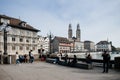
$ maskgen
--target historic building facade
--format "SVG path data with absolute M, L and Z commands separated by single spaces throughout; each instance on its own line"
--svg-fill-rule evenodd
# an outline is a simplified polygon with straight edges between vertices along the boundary
M 39 40 L 38 41 L 38 47 L 39 53 L 43 52 L 48 53 L 49 51 L 49 37 L 46 37 L 38 36 Z
M 73 32 L 71 24 L 69 24 L 68 33 L 68 40 L 70 41 L 74 41 L 74 38 L 77 39 L 75 41 L 80 42 L 81 40 L 81 32 L 79 24 L 77 24 L 76 35 L 76 37 L 73 36 Z
M 96 46 L 96 51 L 112 51 L 112 43 L 107 41 L 101 41 L 97 43 Z
M 73 33 L 72 26 L 73 25 L 69 24 L 68 31 L 68 39 L 71 43 L 71 52 L 79 52 L 84 51 L 84 42 L 81 41 L 81 33 L 80 26 L 81 25 L 77 24 L 76 35 L 77 36 L 73 36 Z
M 38 41 L 37 33 L 39 30 L 34 28 L 28 24 L 24 21 L 22 21 L 19 19 L 18 19 L 4 15 L 0 15 L 0 23 L 7 23 L 11 28 L 7 33 L 7 51 L 8 55 L 13 55 L 17 52 L 20 54 L 29 54 L 27 53 L 31 50 L 33 50 L 34 55 L 35 54 L 38 54 L 37 43 L 38 42 L 37 39 Z M 0 31 L 0 51 L 2 55 L 4 51 L 4 44 L 3 46 L 4 41 L 3 37 L 4 35 L 3 31 Z M 1 26 L 3 26 L 2 24 Z
M 84 49 L 87 51 L 95 51 L 95 43 L 91 41 L 84 41 Z
M 57 37 L 57 36 L 53 39 L 52 43 L 53 47 L 53 52 L 56 52 L 67 53 L 71 52 L 71 44 L 67 38 L 63 37 Z

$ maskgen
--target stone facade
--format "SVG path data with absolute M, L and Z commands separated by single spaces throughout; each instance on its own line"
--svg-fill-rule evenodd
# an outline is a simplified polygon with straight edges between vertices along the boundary
M 41 50 L 44 50 L 44 52 L 49 52 L 49 37 L 45 37 L 39 36 L 38 39 L 39 37 L 38 44 L 38 48 L 40 51 L 38 52 L 41 52 Z
M 53 52 L 57 52 L 66 53 L 71 52 L 71 44 L 67 38 L 61 37 L 57 37 L 57 36 L 53 39 L 52 43 L 53 47 Z
M 38 54 L 37 42 L 38 38 L 37 37 L 37 32 L 40 31 L 36 29 L 31 26 L 25 22 L 20 20 L 20 19 L 13 18 L 5 15 L 0 15 L 0 23 L 6 23 L 7 20 L 7 24 L 12 28 L 7 32 L 7 51 L 8 55 L 15 55 L 16 51 L 17 52 L 22 55 L 25 54 L 29 54 L 27 53 L 31 50 L 33 50 L 34 55 L 35 54 Z M 0 51 L 2 55 L 4 51 L 4 44 L 3 46 L 4 41 L 3 36 L 4 36 L 3 31 L 0 31 Z
M 86 49 L 88 51 L 95 51 L 95 43 L 91 41 L 84 41 L 84 49 Z
M 101 41 L 97 43 L 96 46 L 96 51 L 112 51 L 112 45 L 111 47 L 112 43 L 111 42 L 105 41 Z

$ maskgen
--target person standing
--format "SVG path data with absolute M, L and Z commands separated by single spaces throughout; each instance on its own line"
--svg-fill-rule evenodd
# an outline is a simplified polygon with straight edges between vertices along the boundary
M 27 63 L 28 59 L 27 60 L 27 55 L 25 53 L 24 58 L 24 63 Z
M 19 59 L 19 55 L 17 51 L 16 54 L 16 64 L 19 64 L 20 63 Z
M 75 54 L 74 57 L 72 61 L 72 66 L 75 66 L 77 62 L 77 56 Z
M 34 59 L 34 57 L 32 53 L 32 50 L 30 50 L 29 53 L 29 62 L 32 63 L 33 63 Z
M 103 73 L 108 73 L 109 67 L 110 56 L 108 52 L 106 51 L 104 51 L 103 55 L 102 53 L 103 61 Z

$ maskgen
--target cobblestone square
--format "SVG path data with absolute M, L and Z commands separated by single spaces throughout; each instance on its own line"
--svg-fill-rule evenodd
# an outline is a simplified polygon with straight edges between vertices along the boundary
M 84 69 L 74 68 L 62 66 L 55 64 L 51 64 L 43 62 L 34 62 L 33 64 L 27 63 L 29 64 L 23 64 L 15 65 L 17 64 L 7 65 L 0 65 L 0 80 L 119 80 L 120 78 L 119 73 L 120 75 L 120 72 L 115 71 L 114 69 L 110 69 L 109 73 L 102 73 L 102 68 L 96 67 L 93 68 L 95 69 L 88 70 Z

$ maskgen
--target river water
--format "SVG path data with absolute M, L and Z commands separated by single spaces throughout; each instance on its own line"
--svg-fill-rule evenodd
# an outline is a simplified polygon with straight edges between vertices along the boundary
M 91 57 L 92 55 L 92 59 L 96 59 L 101 60 L 102 58 L 102 53 L 104 52 L 90 52 Z M 68 55 L 68 57 L 73 57 L 73 55 L 76 55 L 78 59 L 79 58 L 85 58 L 87 54 L 88 54 L 90 53 L 67 53 Z M 114 53 L 111 52 L 109 53 L 112 61 L 113 59 L 114 61 L 115 57 L 120 57 L 120 52 L 118 53 Z

